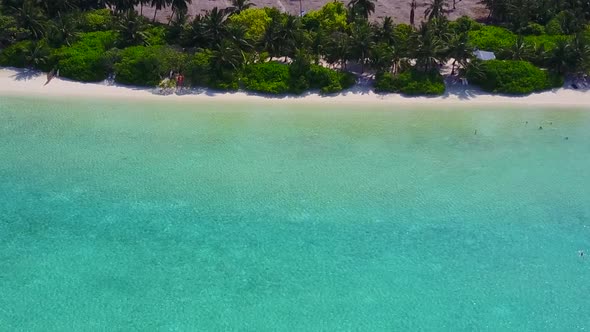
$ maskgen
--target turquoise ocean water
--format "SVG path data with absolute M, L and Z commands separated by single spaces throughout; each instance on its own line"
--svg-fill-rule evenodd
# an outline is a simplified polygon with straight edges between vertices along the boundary
M 590 331 L 590 110 L 481 109 L 393 110 L 394 106 L 358 107 L 264 104 L 135 102 L 84 100 L 59 100 L 0 97 L 0 331 L 156 331 L 443 331 Z M 581 258 L 577 250 L 586 250 L 588 258 Z

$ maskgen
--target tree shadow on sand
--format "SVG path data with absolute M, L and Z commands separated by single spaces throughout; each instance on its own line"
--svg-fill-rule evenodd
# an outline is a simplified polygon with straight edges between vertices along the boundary
M 27 81 L 33 79 L 42 75 L 43 73 L 39 71 L 32 69 L 26 68 L 24 69 L 19 69 L 15 74 L 11 76 L 15 81 Z

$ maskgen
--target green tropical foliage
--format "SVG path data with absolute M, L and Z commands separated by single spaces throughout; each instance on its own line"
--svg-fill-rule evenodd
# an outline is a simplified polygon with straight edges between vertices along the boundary
M 419 95 L 442 95 L 445 91 L 445 86 L 443 78 L 438 71 L 432 70 L 425 72 L 414 69 L 409 69 L 396 75 L 389 73 L 377 73 L 375 81 L 375 91 L 385 93 L 394 92 L 412 96 Z
M 486 25 L 464 16 L 452 22 L 446 18 L 450 5 L 459 5 L 449 0 L 429 0 L 425 7 L 424 22 L 396 23 L 390 18 L 375 19 L 376 0 L 333 1 L 300 17 L 281 12 L 275 8 L 256 8 L 247 0 L 232 0 L 228 9 L 215 8 L 191 18 L 188 13 L 189 0 L 0 0 L 0 66 L 35 67 L 42 70 L 59 69 L 62 76 L 81 81 L 99 81 L 114 73 L 119 83 L 155 86 L 172 71 L 183 72 L 188 85 L 228 90 L 243 89 L 265 93 L 300 93 L 310 90 L 319 90 L 323 93 L 339 92 L 353 85 L 356 77 L 347 70 L 354 70 L 356 74 L 374 75 L 374 86 L 378 91 L 411 94 L 440 94 L 445 90 L 439 71 L 449 62 L 451 76 L 469 74 L 472 84 L 483 85 L 486 90 L 510 93 L 526 93 L 553 86 L 566 77 L 590 73 L 590 5 L 585 1 L 481 0 L 491 13 Z M 163 23 L 142 15 L 144 6 L 154 6 L 157 13 L 166 8 L 173 13 Z M 472 58 L 475 49 L 495 52 L 498 61 L 480 63 Z M 412 14 L 424 6 L 413 0 Z
M 527 94 L 545 90 L 562 85 L 563 81 L 558 77 L 552 75 L 547 71 L 539 69 L 529 62 L 525 61 L 501 60 L 493 60 L 471 65 L 467 72 L 467 76 L 469 80 L 481 86 L 484 90 L 496 93 L 517 94 Z

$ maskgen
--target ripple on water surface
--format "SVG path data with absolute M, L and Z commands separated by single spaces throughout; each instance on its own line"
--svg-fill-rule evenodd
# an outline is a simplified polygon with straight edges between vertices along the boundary
M 590 113 L 586 110 L 392 110 L 377 107 L 358 110 L 349 107 L 272 104 L 184 104 L 70 100 L 60 101 L 2 97 L 0 107 L 0 329 L 21 330 L 155 329 L 160 330 L 496 330 L 567 331 L 590 329 L 589 300 L 590 261 L 578 257 L 577 250 L 590 250 Z

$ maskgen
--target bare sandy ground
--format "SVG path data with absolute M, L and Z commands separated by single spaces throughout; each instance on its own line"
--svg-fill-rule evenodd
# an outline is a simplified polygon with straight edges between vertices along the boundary
M 94 84 L 77 82 L 56 78 L 46 85 L 46 74 L 40 72 L 20 69 L 0 68 L 0 96 L 22 96 L 67 98 L 76 97 L 95 99 L 114 98 L 194 103 L 211 102 L 224 102 L 240 104 L 246 103 L 295 103 L 360 105 L 357 109 L 361 112 L 368 107 L 385 107 L 393 111 L 401 108 L 463 108 L 475 109 L 483 107 L 513 107 L 524 108 L 531 107 L 580 108 L 590 110 L 590 91 L 566 89 L 556 89 L 551 91 L 520 97 L 513 97 L 487 94 L 471 87 L 458 84 L 449 85 L 445 95 L 438 97 L 407 97 L 397 94 L 387 94 L 383 95 L 372 92 L 369 86 L 361 84 L 350 90 L 333 96 L 322 96 L 316 93 L 311 93 L 301 96 L 270 97 L 242 92 L 230 93 L 216 92 L 204 89 L 187 90 L 180 94 L 162 95 L 157 89 L 153 89 L 114 85 L 105 82 Z
M 384 17 L 389 16 L 393 18 L 395 23 L 409 23 L 410 9 L 411 0 L 377 0 L 375 13 L 371 17 L 372 20 L 379 20 Z M 282 11 L 297 15 L 300 13 L 300 5 L 304 12 L 312 10 L 316 10 L 333 0 L 251 0 L 258 7 L 275 7 Z M 476 19 L 486 17 L 488 13 L 486 9 L 479 3 L 479 0 L 462 0 L 456 3 L 456 9 L 452 10 L 452 0 L 449 0 L 450 10 L 448 17 L 454 19 L 465 15 Z M 215 7 L 222 8 L 230 6 L 231 0 L 193 0 L 189 10 L 189 15 L 193 16 L 200 13 L 210 10 Z M 423 13 L 430 1 L 426 0 L 417 0 L 416 22 L 423 18 Z M 166 22 L 171 13 L 170 8 L 158 12 L 158 20 Z M 154 14 L 154 8 L 143 7 L 143 15 L 151 18 Z M 343 1 L 346 5 L 349 1 Z

